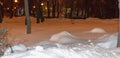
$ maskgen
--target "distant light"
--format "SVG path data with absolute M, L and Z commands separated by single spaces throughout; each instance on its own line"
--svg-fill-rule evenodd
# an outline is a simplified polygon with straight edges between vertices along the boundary
M 0 4 L 3 5 L 3 4 L 0 0 Z
M 36 8 L 34 4 L 33 8 Z
M 49 8 L 45 7 L 46 10 Z
M 14 0 L 15 3 L 19 2 L 17 1 L 19 0 Z
M 7 10 L 9 10 L 9 7 L 7 7 Z
M 44 4 L 45 3 L 41 3 L 42 7 Z
M 16 9 L 16 7 L 13 8 Z

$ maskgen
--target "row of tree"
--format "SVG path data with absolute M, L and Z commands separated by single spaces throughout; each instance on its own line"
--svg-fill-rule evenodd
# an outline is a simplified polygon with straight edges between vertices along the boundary
M 40 9 L 41 10 L 38 10 L 43 12 L 43 16 L 44 15 L 47 17 L 54 17 L 52 18 L 57 17 L 57 18 L 60 17 L 75 18 L 84 18 L 91 17 L 106 18 L 118 18 L 119 14 L 118 4 L 118 0 L 39 0 L 38 4 L 41 5 L 39 4 L 44 3 L 44 5 L 40 6 L 39 5 Z M 16 4 L 18 6 L 20 7 L 24 7 L 23 0 L 18 0 L 18 3 L 14 3 L 13 1 L 15 0 L 9 0 L 9 4 L 7 0 L 3 0 L 5 4 L 6 2 L 8 3 L 3 6 L 7 8 L 7 7 L 11 8 L 8 10 L 11 10 L 10 13 Z M 37 9 L 38 7 L 36 4 L 37 4 L 37 0 L 29 0 L 29 4 L 30 14 L 36 16 L 38 11 Z M 32 7 L 35 6 L 35 8 Z M 41 15 L 40 13 L 39 15 Z
M 40 3 L 44 2 L 43 3 L 45 4 L 44 7 L 47 7 L 47 13 L 44 14 L 47 14 L 47 17 L 60 17 L 62 16 L 70 18 L 84 18 L 91 17 L 106 18 L 118 18 L 119 14 L 118 1 L 119 0 L 39 0 L 41 1 Z

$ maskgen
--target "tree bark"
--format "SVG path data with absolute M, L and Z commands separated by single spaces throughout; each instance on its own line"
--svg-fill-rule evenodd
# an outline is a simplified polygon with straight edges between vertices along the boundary
M 52 7 L 52 16 L 54 19 L 55 15 L 55 11 L 56 5 L 56 0 L 52 0 L 52 4 L 53 2 Z
M 29 5 L 28 7 L 29 3 L 28 5 L 28 0 L 24 0 L 25 8 L 26 22 L 27 20 L 26 24 L 27 22 L 27 34 L 31 34 L 31 25 L 29 12 Z
M 47 10 L 48 14 L 47 15 L 49 19 L 50 17 L 50 3 L 49 2 L 51 1 L 47 0 Z
M 118 40 L 117 47 L 120 47 L 120 15 L 119 16 L 119 25 L 118 36 Z M 119 11 L 120 9 L 120 0 L 119 1 Z M 120 14 L 120 12 L 118 13 Z

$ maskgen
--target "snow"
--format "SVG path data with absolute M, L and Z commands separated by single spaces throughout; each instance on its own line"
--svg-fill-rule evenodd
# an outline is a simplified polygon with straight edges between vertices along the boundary
M 72 35 L 68 32 L 66 31 L 64 31 L 57 34 L 54 34 L 50 39 L 50 41 L 52 41 L 60 43 L 69 43 L 77 41 L 75 39 L 76 37 Z
M 40 58 L 38 57 L 47 58 L 119 58 L 120 56 L 120 50 L 118 50 L 119 48 L 115 50 L 116 49 L 106 49 L 98 47 L 94 45 L 86 45 L 79 43 L 77 43 L 65 45 L 57 43 L 52 43 L 53 45 L 57 45 L 52 47 L 46 48 L 43 47 L 45 46 L 36 46 L 35 48 L 25 52 L 21 53 L 16 53 L 9 55 L 0 57 L 3 58 Z
M 117 44 L 118 40 L 117 42 L 118 38 L 118 33 L 114 33 L 116 34 L 109 35 L 105 35 L 99 38 L 97 38 L 99 39 L 95 41 L 98 41 L 97 45 L 104 48 L 116 48 L 117 46 Z
M 76 39 L 79 37 L 74 36 L 68 32 L 66 31 L 64 31 L 53 35 L 52 37 L 51 35 L 50 41 L 51 41 L 64 44 L 73 43 L 79 43 L 77 42 L 84 44 L 96 45 L 100 47 L 107 48 L 116 48 L 117 47 L 118 33 L 112 34 L 113 35 L 108 34 L 102 35 L 104 36 L 99 37 L 95 40 L 93 40 L 91 39 L 92 40 L 88 39 L 90 40 L 85 41 L 78 39 L 80 40 Z M 45 43 L 44 42 L 44 44 L 45 44 Z
M 104 29 L 100 28 L 95 28 L 90 31 L 92 33 L 106 33 L 106 31 Z
M 118 32 L 118 19 L 105 19 L 103 20 L 104 19 L 93 18 L 89 18 L 85 20 L 80 19 L 76 19 L 74 20 L 75 24 L 72 24 L 70 19 L 66 19 L 62 18 L 63 19 L 59 18 L 61 19 L 52 18 L 50 19 L 46 18 L 44 23 L 42 24 L 37 24 L 35 18 L 31 17 L 31 24 L 32 28 L 31 26 L 32 30 L 31 28 L 32 33 L 30 34 L 26 34 L 26 28 L 25 21 L 25 17 L 15 17 L 12 19 L 10 19 L 6 17 L 4 18 L 4 22 L 0 24 L 1 27 L 3 27 L 7 28 L 8 32 L 8 33 L 7 37 L 9 42 L 13 45 L 21 44 L 21 43 L 26 45 L 28 46 L 33 45 L 42 41 L 44 41 L 49 40 L 52 35 L 63 31 L 67 31 L 67 32 L 71 33 L 71 34 L 76 36 L 80 38 L 77 39 L 95 39 L 102 36 L 107 33 L 110 34 L 112 34 Z M 106 31 L 106 33 L 86 33 L 86 31 L 90 31 L 95 28 L 100 28 Z
M 21 44 L 11 47 L 10 49 L 10 47 L 6 49 L 5 53 L 4 54 L 4 55 L 8 55 L 11 54 L 12 50 L 11 52 L 11 48 L 12 48 L 12 49 L 14 53 L 27 51 L 27 47 L 25 45 Z
M 12 54 L 6 55 L 0 58 L 40 58 L 38 57 L 47 58 L 100 58 L 119 58 L 120 50 L 119 48 L 116 48 L 116 44 L 118 28 L 118 19 L 105 19 L 93 18 L 89 18 L 85 20 L 79 19 L 75 19 L 74 22 L 76 24 L 72 24 L 72 20 L 63 18 L 61 19 L 52 18 L 50 19 L 46 18 L 44 23 L 37 24 L 35 18 L 31 17 L 32 33 L 30 34 L 26 34 L 26 25 L 24 24 L 25 20 L 24 21 L 25 17 L 15 17 L 12 19 L 5 17 L 3 23 L 0 23 L 0 26 L 3 27 L 7 28 L 8 32 L 6 37 L 8 42 L 14 46 L 16 45 L 23 44 L 25 44 L 20 48 L 24 47 L 24 51 L 20 52 L 16 52 Z M 114 48 L 112 49 L 105 49 L 107 48 Z M 19 48 L 18 50 L 20 50 Z M 51 41 L 48 41 L 49 40 Z M 68 44 L 65 44 L 66 43 Z M 39 45 L 36 45 L 37 44 Z
M 15 17 L 12 19 L 6 18 L 5 16 L 4 21 L 1 25 L 0 23 L 0 26 L 3 27 L 7 28 L 8 32 L 7 38 L 8 36 L 8 41 L 13 45 L 21 44 L 21 43 L 26 45 L 28 46 L 33 45 L 42 41 L 44 41 L 49 40 L 52 35 L 63 31 L 66 31 L 70 33 L 74 36 L 76 36 L 80 39 L 95 39 L 102 36 L 107 33 L 109 34 L 112 34 L 118 32 L 118 19 L 106 19 L 102 20 L 104 19 L 93 18 L 89 18 L 85 20 L 79 19 L 74 20 L 74 23 L 76 24 L 72 24 L 70 19 L 63 19 L 65 18 L 60 19 L 52 18 L 50 19 L 46 18 L 44 23 L 42 24 L 37 24 L 35 18 L 31 17 L 31 24 L 32 28 L 31 26 L 32 30 L 31 28 L 32 33 L 30 34 L 26 34 L 26 26 L 24 22 L 25 22 L 25 17 Z M 90 31 L 96 28 L 100 28 L 103 29 L 106 33 L 86 33 L 86 31 Z

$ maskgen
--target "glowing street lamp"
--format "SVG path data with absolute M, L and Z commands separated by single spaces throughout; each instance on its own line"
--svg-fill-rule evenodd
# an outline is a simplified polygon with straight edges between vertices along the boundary
M 11 8 L 7 7 L 7 11 L 8 10 Z
M 33 7 L 34 8 L 36 8 L 35 4 Z
M 17 1 L 19 0 L 14 0 L 15 3 L 19 2 Z
M 16 9 L 16 7 L 13 8 Z
M 41 6 L 45 5 L 43 4 L 45 3 L 41 3 Z
M 3 5 L 3 2 L 0 1 L 0 4 Z

